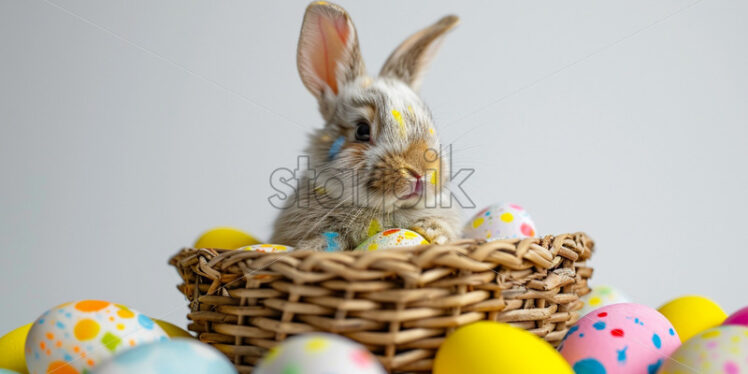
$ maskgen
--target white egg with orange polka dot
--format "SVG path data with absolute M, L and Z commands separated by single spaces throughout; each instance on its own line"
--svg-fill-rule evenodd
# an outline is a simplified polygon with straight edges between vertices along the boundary
M 294 248 L 290 246 L 275 244 L 254 244 L 256 245 L 251 245 L 239 248 L 238 250 L 250 251 L 254 251 L 258 252 L 265 253 L 289 252 L 294 250 Z
M 125 306 L 104 301 L 94 300 L 84 300 L 60 305 L 49 310 L 43 314 L 35 321 L 28 334 L 25 347 L 27 368 L 31 374 L 53 373 L 58 374 L 79 374 L 89 372 L 98 363 L 130 347 L 149 342 L 169 339 L 166 333 L 149 317 Z
M 408 247 L 429 244 L 429 242 L 419 234 L 411 230 L 398 228 L 393 228 L 375 234 L 367 239 L 356 247 L 356 250 L 374 251 L 384 249 L 399 247 Z
M 600 286 L 594 286 L 591 291 L 591 292 L 583 296 L 580 300 L 583 304 L 582 309 L 577 314 L 582 317 L 596 309 L 609 305 L 621 303 L 628 303 L 632 301 L 623 293 L 619 290 L 613 287 L 602 285 Z
M 386 373 L 376 358 L 364 347 L 346 338 L 336 335 L 320 333 L 310 333 L 293 337 L 274 347 L 269 352 L 259 363 L 252 373 L 259 374 L 381 374 Z
M 468 222 L 463 231 L 464 237 L 475 239 L 485 239 L 492 240 L 503 239 L 524 238 L 536 236 L 536 231 L 534 223 L 526 210 L 517 204 L 505 203 L 499 203 L 488 206 L 480 211 Z

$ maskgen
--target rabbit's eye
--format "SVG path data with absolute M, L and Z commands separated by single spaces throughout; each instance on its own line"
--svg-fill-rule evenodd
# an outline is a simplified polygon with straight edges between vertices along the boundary
M 357 141 L 368 142 L 370 139 L 370 126 L 368 123 L 364 122 L 358 122 L 356 126 L 355 133 L 355 137 Z

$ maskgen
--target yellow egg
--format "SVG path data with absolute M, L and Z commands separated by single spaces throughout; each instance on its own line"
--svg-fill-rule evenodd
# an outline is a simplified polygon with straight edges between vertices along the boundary
M 27 335 L 33 324 L 30 323 L 9 332 L 0 338 L 0 368 L 12 370 L 23 374 L 27 373 L 24 349 Z
M 468 373 L 499 374 L 550 373 L 559 374 L 573 374 L 571 367 L 553 347 L 542 339 L 527 331 L 502 323 L 485 321 L 481 321 L 460 328 L 452 334 L 443 342 L 436 355 L 433 374 L 464 374 Z
M 195 338 L 189 332 L 175 325 L 165 321 L 152 318 L 154 322 L 162 328 L 170 338 L 180 337 L 187 338 Z
M 707 329 L 720 325 L 727 317 L 726 313 L 722 310 L 720 306 L 711 300 L 701 296 L 683 296 L 672 300 L 658 308 L 658 311 L 666 317 L 673 325 L 681 340 L 684 342 L 699 333 Z
M 196 248 L 207 248 L 230 249 L 237 249 L 242 247 L 261 243 L 257 239 L 246 233 L 238 229 L 229 227 L 216 227 L 206 232 L 200 236 L 193 246 Z

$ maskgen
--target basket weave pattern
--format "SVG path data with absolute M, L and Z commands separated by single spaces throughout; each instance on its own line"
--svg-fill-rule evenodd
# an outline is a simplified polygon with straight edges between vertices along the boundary
M 265 253 L 208 249 L 183 249 L 170 260 L 184 281 L 178 288 L 190 300 L 189 329 L 228 356 L 241 373 L 249 373 L 268 349 L 292 335 L 317 331 L 331 332 L 349 337 L 370 349 L 390 372 L 430 372 L 436 351 L 445 337 L 459 326 L 481 320 L 502 321 L 530 331 L 554 345 L 558 344 L 578 317 L 579 297 L 589 292 L 587 282 L 593 271 L 583 263 L 591 256 L 593 242 L 583 233 L 537 238 L 487 241 L 481 240 L 463 240 L 443 245 L 431 245 L 366 252 L 318 252 L 299 250 L 288 253 Z

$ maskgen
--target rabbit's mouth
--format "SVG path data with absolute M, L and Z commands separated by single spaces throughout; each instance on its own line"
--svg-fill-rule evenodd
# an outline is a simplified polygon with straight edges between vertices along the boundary
M 422 196 L 424 192 L 424 188 L 423 177 L 415 172 L 411 172 L 412 176 L 408 181 L 410 185 L 409 192 L 404 196 L 395 196 L 402 200 L 408 200 L 418 198 Z

